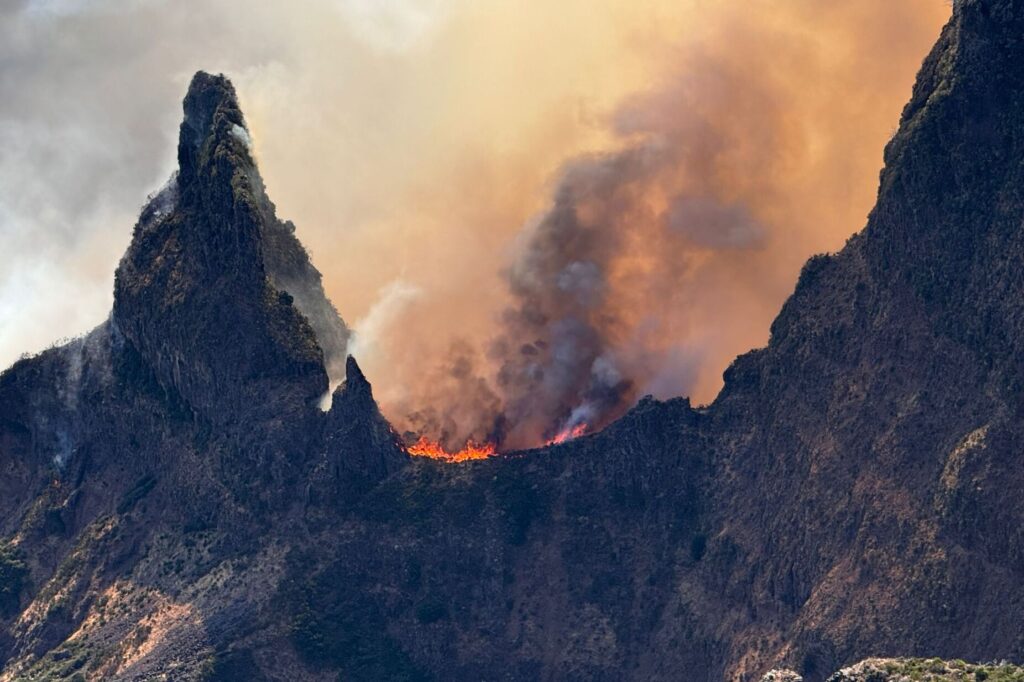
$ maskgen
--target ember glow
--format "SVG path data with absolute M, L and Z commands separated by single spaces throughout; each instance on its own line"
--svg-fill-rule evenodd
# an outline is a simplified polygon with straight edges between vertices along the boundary
M 421 436 L 417 442 L 407 448 L 407 452 L 412 456 L 432 458 L 450 462 L 459 462 L 485 459 L 498 454 L 494 445 L 489 443 L 478 445 L 472 441 L 467 442 L 463 448 L 454 452 L 447 451 L 440 443 L 429 440 L 426 436 Z
M 407 452 L 412 456 L 436 459 L 448 462 L 460 462 L 485 459 L 499 454 L 495 445 L 491 443 L 479 445 L 470 439 L 465 446 L 456 451 L 447 451 L 443 445 L 424 436 L 420 437 L 413 445 L 407 447 Z M 549 446 L 561 444 L 586 434 L 588 430 L 588 425 L 583 423 L 563 429 L 553 437 L 545 441 L 544 445 Z
M 492 443 L 477 444 L 472 440 L 468 441 L 461 449 L 454 451 L 447 450 L 441 443 L 431 440 L 425 436 L 421 436 L 414 444 L 406 448 L 407 452 L 412 456 L 436 459 L 448 462 L 460 462 L 485 459 L 499 454 L 496 446 Z M 551 438 L 545 441 L 544 446 L 558 445 L 585 435 L 588 431 L 589 426 L 585 423 L 581 423 L 574 426 L 567 426 Z

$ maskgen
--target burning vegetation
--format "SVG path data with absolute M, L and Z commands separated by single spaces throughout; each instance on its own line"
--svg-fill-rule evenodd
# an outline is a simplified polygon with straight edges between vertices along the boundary
M 579 424 L 575 426 L 565 428 L 553 437 L 545 442 L 545 446 L 556 445 L 577 438 L 585 434 L 588 429 L 587 424 Z
M 493 443 L 476 444 L 473 440 L 469 440 L 463 447 L 457 450 L 449 451 L 439 442 L 431 440 L 425 436 L 421 436 L 411 445 L 407 446 L 406 451 L 413 456 L 442 460 L 448 462 L 459 462 L 485 459 L 499 454 L 497 446 Z M 574 426 L 564 428 L 555 435 L 544 442 L 544 446 L 558 445 L 586 434 L 589 426 L 583 422 Z
M 432 458 L 450 462 L 459 462 L 484 459 L 496 455 L 497 451 L 495 445 L 490 443 L 479 445 L 470 440 L 462 449 L 452 452 L 447 451 L 440 443 L 429 440 L 426 436 L 422 436 L 412 445 L 407 447 L 407 452 L 412 456 Z

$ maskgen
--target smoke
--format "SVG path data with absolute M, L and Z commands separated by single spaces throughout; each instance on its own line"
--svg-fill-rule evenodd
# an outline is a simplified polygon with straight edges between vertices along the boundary
M 615 132 L 624 142 L 618 151 L 570 162 L 563 172 L 548 213 L 544 215 L 507 276 L 514 304 L 503 315 L 503 331 L 492 351 L 501 363 L 496 384 L 505 400 L 509 445 L 522 446 L 584 424 L 593 429 L 604 425 L 636 400 L 638 389 L 665 381 L 665 374 L 677 370 L 674 361 L 683 350 L 703 355 L 696 338 L 667 331 L 706 323 L 685 299 L 717 297 L 709 280 L 736 260 L 740 251 L 750 260 L 786 227 L 769 225 L 758 177 L 770 177 L 783 151 L 792 143 L 784 129 L 785 102 L 759 74 L 727 65 L 718 57 L 693 48 L 683 60 L 688 66 L 664 88 L 628 101 L 614 116 Z M 746 188 L 735 181 L 733 166 L 740 160 Z
M 406 308 L 414 303 L 423 293 L 419 288 L 401 280 L 395 280 L 381 290 L 376 301 L 366 315 L 355 323 L 353 336 L 350 340 L 348 349 L 350 354 L 366 361 L 373 362 L 378 359 L 373 355 L 382 345 L 388 335 L 404 333 L 401 328 L 396 327 L 396 323 Z
M 766 232 L 763 226 L 756 221 L 747 207 L 742 204 L 723 204 L 706 197 L 696 197 L 680 196 L 674 201 L 669 210 L 668 219 L 669 226 L 685 235 L 694 246 L 715 249 L 740 248 L 757 248 L 762 246 Z
M 527 446 L 580 426 L 600 428 L 634 402 L 640 390 L 671 386 L 677 391 L 687 388 L 685 381 L 672 386 L 670 375 L 680 379 L 679 356 L 703 356 L 699 338 L 675 332 L 703 321 L 685 299 L 715 297 L 709 280 L 736 259 L 738 252 L 764 249 L 770 228 L 756 216 L 762 208 L 757 191 L 741 191 L 723 171 L 739 155 L 747 172 L 769 174 L 782 141 L 776 137 L 782 109 L 769 91 L 747 75 L 734 73 L 707 56 L 695 52 L 688 61 L 699 81 L 684 72 L 670 90 L 630 100 L 614 117 L 616 132 L 625 142 L 617 151 L 575 159 L 563 169 L 549 210 L 533 226 L 505 276 L 510 297 L 487 355 L 497 368 L 493 379 L 464 371 L 460 376 L 477 385 L 492 382 L 499 407 L 493 416 L 493 399 L 477 418 L 465 420 L 474 428 L 469 434 L 442 430 L 451 440 L 493 438 L 510 447 Z M 724 122 L 717 112 L 749 110 L 751 116 Z M 437 395 L 431 380 L 420 402 Z M 760 127 L 762 138 L 756 146 L 747 143 Z
M 348 0 L 335 3 L 336 8 L 351 26 L 355 36 L 364 40 L 376 49 L 387 52 L 400 53 L 415 45 L 436 28 L 445 14 L 446 4 L 441 0 Z
M 827 171 L 819 191 L 828 194 L 834 166 L 848 159 L 815 157 L 817 138 L 836 124 L 801 111 L 810 85 L 804 64 L 819 65 L 826 37 L 803 35 L 799 22 L 768 28 L 741 13 L 723 12 L 709 39 L 680 48 L 677 67 L 658 87 L 626 99 L 608 120 L 616 143 L 613 151 L 580 156 L 563 165 L 548 210 L 526 228 L 525 238 L 504 275 L 509 299 L 496 325 L 483 367 L 466 361 L 467 347 L 456 346 L 440 392 L 438 374 L 428 375 L 411 402 L 463 416 L 440 424 L 436 414 L 426 421 L 418 411 L 407 417 L 411 428 L 439 436 L 450 448 L 467 439 L 490 439 L 507 448 L 527 447 L 585 429 L 598 429 L 620 415 L 646 392 L 668 395 L 699 393 L 710 369 L 719 373 L 734 355 L 763 340 L 770 320 L 797 271 L 781 269 L 783 251 L 798 247 L 816 207 L 799 191 L 811 172 Z M 449 396 L 483 395 L 474 417 L 464 417 L 466 406 Z M 846 103 L 812 99 L 818 117 L 831 115 Z M 725 330 L 746 320 L 748 331 L 729 339 Z M 788 7 L 794 15 L 822 18 L 818 11 Z M 852 232 L 860 223 L 851 220 L 844 228 Z
M 53 437 L 52 448 L 54 452 L 52 460 L 54 466 L 58 471 L 63 472 L 77 448 L 78 420 L 78 409 L 82 402 L 82 395 L 87 381 L 99 382 L 108 386 L 113 380 L 113 372 L 110 343 L 118 343 L 116 335 L 111 341 L 102 325 L 75 339 L 60 341 L 67 346 L 61 355 L 64 365 L 62 372 L 58 371 L 54 376 L 56 397 L 59 401 L 59 408 L 49 413 L 39 410 L 34 413 L 37 433 L 44 434 L 43 438 Z
M 311 253 L 334 305 L 356 327 L 355 352 L 386 414 L 401 429 L 442 438 L 451 447 L 468 438 L 498 440 L 508 447 L 536 444 L 578 421 L 598 428 L 647 393 L 711 401 L 733 356 L 766 341 L 769 325 L 809 254 L 836 249 L 862 225 L 875 193 L 882 152 L 921 60 L 950 11 L 944 0 L 725 0 L 567 0 L 557 3 L 508 3 L 501 0 L 314 0 L 296 5 L 219 0 L 196 6 L 159 0 L 87 3 L 76 0 L 22 0 L 0 6 L 0 234 L 0 365 L 101 322 L 109 309 L 113 270 L 129 239 L 141 201 L 172 171 L 181 97 L 194 70 L 224 70 L 237 85 L 269 194 Z

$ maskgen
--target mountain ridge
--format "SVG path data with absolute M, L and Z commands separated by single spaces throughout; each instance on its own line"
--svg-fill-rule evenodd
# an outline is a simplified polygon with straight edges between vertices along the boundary
M 0 375 L 1 554 L 17 603 L 0 616 L 0 679 L 150 679 L 171 669 L 179 679 L 630 679 L 755 680 L 772 668 L 791 667 L 812 682 L 871 655 L 1023 660 L 1024 510 L 1015 502 L 1024 485 L 1020 459 L 1024 343 L 1021 324 L 1024 200 L 1018 160 L 1024 152 L 1024 1 L 961 0 L 924 66 L 885 158 L 877 204 L 864 228 L 839 253 L 811 258 L 772 327 L 769 345 L 736 358 L 716 401 L 696 411 L 686 399 L 644 400 L 605 430 L 556 446 L 455 465 L 409 458 L 374 402 L 370 385 L 351 358 L 326 414 L 316 404 L 338 373 L 322 339 L 343 337 L 315 271 L 264 195 L 233 89 L 224 78 L 198 73 L 186 101 L 177 179 L 146 207 L 117 277 L 113 317 L 84 339 L 18 363 Z M 300 273 L 306 303 L 285 284 L 286 273 Z

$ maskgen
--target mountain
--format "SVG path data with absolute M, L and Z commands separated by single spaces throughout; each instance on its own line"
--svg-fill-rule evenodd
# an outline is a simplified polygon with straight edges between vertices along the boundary
M 5 539 L 0 550 L 3 679 L 35 679 L 70 648 L 86 650 L 107 662 L 85 669 L 91 677 L 146 676 L 184 655 L 186 671 L 203 662 L 175 647 L 137 665 L 125 661 L 131 642 L 168 608 L 191 610 L 182 637 L 191 644 L 206 640 L 198 624 L 226 618 L 231 637 L 271 596 L 242 584 L 208 592 L 194 580 L 235 575 L 227 561 L 246 561 L 279 529 L 296 500 L 343 498 L 370 487 L 404 465 L 408 458 L 374 404 L 369 387 L 353 360 L 346 363 L 347 328 L 324 294 L 320 278 L 289 224 L 277 219 L 251 155 L 248 135 L 233 87 L 224 77 L 199 73 L 186 96 L 178 151 L 179 169 L 143 209 L 130 246 L 116 271 L 114 308 L 108 320 L 82 338 L 16 364 L 0 376 L 0 531 Z M 346 378 L 327 413 L 318 407 L 333 377 Z M 96 634 L 84 635 L 81 627 L 98 620 L 105 624 Z M 108 607 L 123 615 L 100 615 Z
M 645 400 L 602 432 L 557 446 L 457 464 L 409 457 L 379 411 L 356 360 L 343 359 L 347 333 L 289 223 L 279 221 L 259 179 L 234 91 L 224 77 L 196 74 L 185 100 L 177 176 L 145 206 L 117 275 L 111 319 L 79 340 L 18 362 L 0 378 L 0 680 L 68 679 L 287 680 L 352 679 L 757 680 L 771 668 L 790 668 L 814 682 L 872 655 L 1024 661 L 1024 446 L 1024 68 L 1024 0 L 957 0 L 952 17 L 925 63 L 886 154 L 877 201 L 865 228 L 837 254 L 812 258 L 772 327 L 769 345 L 735 359 L 715 403 L 695 410 L 686 399 Z M 318 404 L 345 371 L 327 413 Z

